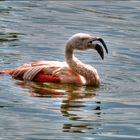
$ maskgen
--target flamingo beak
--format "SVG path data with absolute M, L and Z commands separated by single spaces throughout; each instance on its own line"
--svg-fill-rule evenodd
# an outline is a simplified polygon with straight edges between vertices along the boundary
M 95 50 L 98 52 L 102 59 L 104 59 L 104 52 L 102 46 L 98 44 L 95 44 Z M 108 52 L 108 50 L 106 45 L 103 39 L 101 38 L 96 38 L 95 40 L 95 37 L 93 41 L 99 41 L 103 46 L 106 51 L 107 54 Z
M 101 46 L 98 44 L 95 45 L 95 50 L 98 52 L 102 59 L 104 59 L 104 52 L 102 46 Z
M 107 54 L 108 52 L 108 50 L 106 45 L 103 39 L 101 38 L 97 38 L 97 39 L 104 47 L 106 51 Z

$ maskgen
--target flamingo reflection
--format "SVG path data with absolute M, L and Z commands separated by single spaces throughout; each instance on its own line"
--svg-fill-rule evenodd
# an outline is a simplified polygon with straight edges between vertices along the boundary
M 60 109 L 59 109 L 63 116 L 68 117 L 69 121 L 70 120 L 68 123 L 64 123 L 63 126 L 63 131 L 66 132 L 72 132 L 83 133 L 87 130 L 92 128 L 91 127 L 89 123 L 91 120 L 94 121 L 99 118 L 101 114 L 101 110 L 100 106 L 101 102 L 99 101 L 95 101 L 97 89 L 92 87 L 80 86 L 79 87 L 74 85 L 68 84 L 64 84 L 46 83 L 26 82 L 22 81 L 20 82 L 18 81 L 17 83 L 20 87 L 28 89 L 28 94 L 33 97 L 55 98 L 57 99 L 58 98 L 62 100 L 60 107 Z M 47 108 L 52 110 L 57 110 L 54 108 Z M 87 104 L 91 101 L 94 104 Z

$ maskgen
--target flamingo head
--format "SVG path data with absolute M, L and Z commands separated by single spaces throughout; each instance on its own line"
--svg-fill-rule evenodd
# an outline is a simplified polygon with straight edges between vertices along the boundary
M 103 39 L 98 37 L 93 36 L 88 34 L 82 33 L 78 33 L 74 35 L 68 40 L 67 45 L 69 47 L 68 49 L 72 50 L 76 49 L 77 50 L 81 50 L 94 49 L 98 52 L 102 59 L 104 59 L 104 52 L 102 46 L 105 48 L 107 54 L 108 52 L 108 50 L 106 45 Z

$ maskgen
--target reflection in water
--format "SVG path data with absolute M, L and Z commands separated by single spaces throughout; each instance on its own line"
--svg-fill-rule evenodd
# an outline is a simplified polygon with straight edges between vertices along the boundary
M 29 95 L 35 97 L 65 97 L 69 100 L 74 100 L 95 97 L 96 95 L 96 88 L 83 86 L 76 86 L 72 84 L 65 84 L 49 83 L 44 83 L 23 81 L 18 81 L 16 84 L 23 88 L 25 88 L 29 89 Z
M 96 124 L 96 119 L 98 116 L 99 118 L 101 113 L 100 109 L 100 105 L 95 106 L 93 110 L 94 111 L 90 110 L 89 111 L 85 109 L 84 108 L 88 107 L 84 101 L 68 100 L 64 100 L 63 103 L 65 103 L 61 105 L 61 111 L 63 114 L 65 116 L 70 117 L 68 118 L 74 122 L 70 124 L 64 124 L 63 127 L 63 131 L 66 132 L 83 133 L 87 132 L 85 131 L 89 129 L 94 129 L 94 126 L 91 126 L 91 121 L 94 121 L 94 119 Z M 96 126 L 97 128 L 97 125 Z M 94 132 L 95 134 L 95 131 Z
M 16 84 L 23 88 L 24 88 L 28 89 L 28 93 L 30 96 L 37 97 L 55 98 L 59 98 L 62 99 L 62 102 L 60 106 L 60 112 L 61 112 L 63 116 L 68 117 L 71 123 L 64 123 L 63 126 L 62 131 L 65 132 L 83 133 L 87 130 L 95 129 L 91 126 L 91 122 L 96 121 L 96 119 L 100 117 L 101 113 L 101 109 L 100 106 L 101 102 L 99 101 L 92 104 L 96 96 L 96 89 L 92 87 L 81 86 L 77 86 L 69 84 L 63 84 L 47 83 L 43 83 L 27 82 L 19 81 L 21 82 L 17 82 Z M 89 104 L 91 99 L 91 104 Z M 85 102 L 88 101 L 88 104 Z M 54 110 L 54 108 L 51 109 Z M 95 126 L 98 127 L 100 126 Z
M 0 43 L 5 42 L 13 41 L 17 41 L 18 39 L 18 35 L 20 35 L 20 33 L 12 32 L 0 32 Z

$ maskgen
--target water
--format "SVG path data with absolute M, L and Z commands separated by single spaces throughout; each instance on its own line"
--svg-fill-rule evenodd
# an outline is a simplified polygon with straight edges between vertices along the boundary
M 46 83 L 42 85 L 30 82 L 26 83 L 14 80 L 10 77 L 5 75 L 0 76 L 0 139 L 25 139 L 29 140 L 46 139 L 65 139 L 63 140 L 79 139 L 106 140 L 119 139 L 123 140 L 140 139 L 140 94 L 140 62 L 139 58 L 140 50 L 140 23 L 140 4 L 139 0 L 131 1 L 132 0 L 120 1 L 107 0 L 97 1 L 69 1 L 65 2 L 49 1 L 41 0 L 43 1 L 0 1 L 0 69 L 9 69 L 34 60 L 56 60 L 63 61 L 64 57 L 64 45 L 67 39 L 75 33 L 80 32 L 90 33 L 104 38 L 109 50 L 109 54 L 105 55 L 105 59 L 102 61 L 95 51 L 88 51 L 82 54 L 77 52 L 76 56 L 83 62 L 93 65 L 97 68 L 102 80 L 101 88 L 97 89 L 92 87 L 79 87 L 72 85 L 66 85 L 50 84 Z

